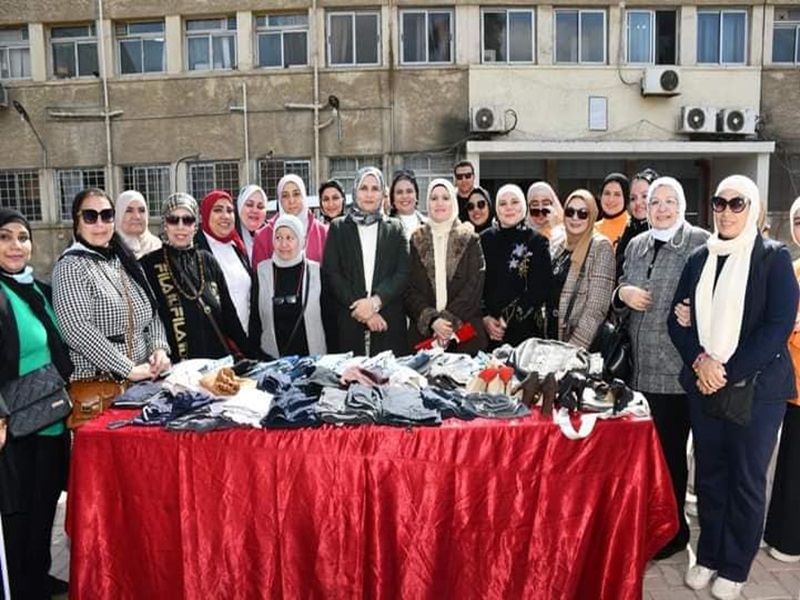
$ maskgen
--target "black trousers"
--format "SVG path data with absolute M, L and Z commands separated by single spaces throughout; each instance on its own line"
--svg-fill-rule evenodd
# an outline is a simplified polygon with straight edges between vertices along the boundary
M 20 509 L 2 515 L 11 597 L 15 600 L 50 600 L 48 574 L 51 564 L 50 548 L 52 530 L 58 499 L 62 489 L 68 462 L 68 445 L 65 441 L 66 433 L 60 436 L 42 436 L 34 434 L 8 442 L 15 444 L 15 453 L 23 462 L 19 467 L 26 470 L 25 476 L 16 480 L 16 484 L 26 488 L 17 491 L 26 501 Z
M 764 538 L 767 544 L 779 551 L 791 555 L 800 555 L 800 477 L 797 476 L 800 463 L 800 406 L 788 403 L 783 423 L 773 485 Z
M 659 394 L 646 392 L 645 395 L 650 405 L 652 417 L 658 434 L 671 478 L 677 506 L 679 529 L 677 533 L 667 546 L 677 550 L 688 544 L 690 535 L 689 527 L 684 511 L 688 477 L 687 454 L 687 445 L 690 428 L 688 397 L 684 394 Z

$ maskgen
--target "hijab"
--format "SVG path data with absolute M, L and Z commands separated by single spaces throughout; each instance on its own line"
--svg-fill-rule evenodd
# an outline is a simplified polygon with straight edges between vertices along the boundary
M 796 245 L 800 246 L 800 241 L 797 237 L 794 231 L 794 225 L 793 227 L 794 220 L 800 211 L 800 197 L 798 197 L 791 206 L 789 213 L 789 221 L 790 229 L 793 241 Z
M 280 200 L 283 190 L 287 183 L 294 183 L 298 188 L 302 196 L 303 207 L 300 212 L 296 217 L 300 220 L 304 228 L 307 230 L 309 225 L 308 220 L 308 199 L 305 184 L 301 178 L 295 174 L 287 174 L 279 180 L 276 190 L 278 209 L 280 215 L 287 214 L 284 210 Z
M 321 184 L 318 191 L 320 211 L 324 222 L 329 224 L 331 221 L 339 216 L 344 216 L 346 209 L 346 196 L 340 182 L 334 179 L 331 179 Z M 341 212 L 333 217 L 330 217 L 322 211 L 322 197 L 325 190 L 330 188 L 336 189 L 342 197 L 342 205 Z
M 379 200 L 377 208 L 370 212 L 365 211 L 358 203 L 358 191 L 365 177 L 371 175 L 375 177 L 381 190 L 385 190 L 385 181 L 382 172 L 377 168 L 368 166 L 360 169 L 357 173 L 354 181 L 353 192 L 353 197 L 354 203 L 350 211 L 350 215 L 357 225 L 370 225 L 380 221 L 383 217 L 383 197 Z
M 135 256 L 139 258 L 161 247 L 161 240 L 149 231 L 149 209 L 144 197 L 140 192 L 133 190 L 128 190 L 123 192 L 117 197 L 115 205 L 115 229 L 118 235 Z M 140 203 L 145 209 L 145 218 L 144 216 L 145 227 L 143 233 L 138 236 L 132 236 L 125 234 L 122 228 L 122 222 L 128 207 L 135 203 Z
M 495 215 L 493 202 L 492 202 L 488 192 L 483 188 L 479 186 L 475 186 L 470 192 L 467 198 L 467 203 L 469 203 L 469 198 L 476 194 L 480 195 L 486 202 L 488 210 L 488 214 L 486 222 L 480 225 L 473 223 L 469 218 L 469 211 L 467 211 L 467 220 L 473 225 L 475 232 L 479 234 L 483 231 L 491 227 L 492 227 Z
M 235 227 L 241 238 L 246 248 L 248 257 L 252 256 L 253 245 L 255 235 L 259 229 L 265 225 L 262 222 L 257 230 L 251 232 L 247 229 L 242 215 L 247 199 L 255 193 L 260 193 L 266 206 L 268 200 L 266 192 L 259 185 L 251 184 L 242 188 L 237 198 L 236 205 L 236 212 Z
M 436 310 L 441 311 L 446 308 L 448 299 L 447 294 L 447 249 L 450 232 L 458 217 L 458 205 L 455 188 L 449 180 L 442 178 L 435 178 L 429 184 L 427 192 L 427 199 L 429 208 L 434 189 L 441 186 L 448 192 L 450 211 L 445 220 L 439 222 L 429 219 L 429 224 L 432 235 L 434 254 Z
M 514 224 L 506 226 L 501 223 L 498 216 L 497 221 L 498 227 L 502 229 L 509 229 L 516 228 L 522 224 L 524 227 L 528 214 L 528 205 L 525 196 L 520 187 L 514 184 L 505 184 L 499 188 L 495 196 L 495 214 L 498 215 L 497 207 L 501 196 L 510 193 L 520 201 L 522 210 L 521 209 L 520 218 Z
M 210 225 L 210 215 L 216 203 L 223 198 L 235 206 L 231 196 L 228 192 L 221 190 L 213 190 L 206 195 L 202 200 L 200 208 L 201 216 L 201 226 L 204 233 L 216 240 L 223 243 L 232 243 L 242 256 L 247 256 L 247 251 L 243 241 L 234 227 L 227 236 L 221 237 L 212 232 Z
M 527 191 L 526 199 L 528 206 L 528 210 L 530 210 L 530 203 L 534 195 L 543 195 L 548 197 L 551 201 L 550 212 L 547 219 L 547 224 L 543 227 L 541 232 L 548 237 L 553 228 L 563 223 L 563 209 L 561 203 L 551 185 L 544 181 L 538 181 L 530 185 Z M 535 224 L 531 223 L 532 227 L 537 228 Z
M 746 291 L 753 247 L 759 234 L 758 225 L 761 202 L 758 188 L 752 180 L 742 175 L 732 175 L 722 180 L 716 189 L 716 196 L 725 190 L 733 190 L 750 201 L 744 228 L 734 239 L 724 239 L 719 236 L 715 219 L 714 233 L 706 243 L 708 254 L 695 291 L 694 300 L 699 341 L 706 353 L 723 364 L 733 355 L 739 343 Z M 717 277 L 718 260 L 719 256 L 728 256 L 724 264 Z
M 587 256 L 594 232 L 594 226 L 598 216 L 598 207 L 594 197 L 588 190 L 582 189 L 577 189 L 569 195 L 564 205 L 564 209 L 568 208 L 572 200 L 577 197 L 583 200 L 589 213 L 586 230 L 582 234 L 576 235 L 570 232 L 565 225 L 566 239 L 565 248 L 571 252 L 571 271 L 579 271 Z
M 161 238 L 165 244 L 169 245 L 165 229 L 165 219 L 175 210 L 179 208 L 183 208 L 189 211 L 192 216 L 197 220 L 199 215 L 197 202 L 194 197 L 186 193 L 179 192 L 172 194 L 162 203 L 161 214 L 162 221 L 161 230 Z M 192 236 L 186 249 L 194 247 L 194 236 Z M 197 224 L 195 221 L 194 232 L 196 234 Z
M 609 219 L 613 219 L 620 216 L 626 211 L 630 196 L 630 181 L 627 176 L 621 173 L 616 172 L 608 174 L 602 183 L 600 195 L 602 196 L 603 191 L 608 184 L 614 182 L 618 183 L 621 187 L 623 198 L 622 208 L 615 215 L 607 214 L 603 210 L 603 218 Z M 602 207 L 602 200 L 600 203 L 600 207 Z
M 676 232 L 680 230 L 685 222 L 686 204 L 684 191 L 681 184 L 674 178 L 665 176 L 655 179 L 650 185 L 647 195 L 647 220 L 650 226 L 649 232 L 651 237 L 656 240 L 664 242 L 668 242 L 672 239 Z M 655 190 L 661 187 L 667 187 L 673 190 L 675 197 L 678 202 L 678 214 L 675 222 L 670 228 L 661 230 L 655 229 L 650 221 L 650 202 Z
M 277 266 L 282 268 L 295 266 L 304 260 L 305 256 L 304 250 L 305 246 L 305 230 L 301 222 L 296 216 L 288 214 L 283 214 L 278 217 L 274 224 L 272 240 L 273 244 L 273 249 L 272 262 Z M 298 253 L 293 257 L 289 259 L 282 259 L 275 250 L 278 231 L 281 227 L 286 227 L 292 230 L 298 241 Z

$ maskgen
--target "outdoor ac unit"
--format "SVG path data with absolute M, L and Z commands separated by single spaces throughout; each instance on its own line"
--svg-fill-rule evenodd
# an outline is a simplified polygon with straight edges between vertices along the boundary
M 680 94 L 680 77 L 677 68 L 673 67 L 648 67 L 645 71 L 644 75 L 641 81 L 641 94 L 644 96 L 656 95 L 661 96 L 672 96 Z
M 477 106 L 471 108 L 470 115 L 470 128 L 471 132 L 483 133 L 498 132 L 502 132 L 506 130 L 505 117 L 504 111 L 495 106 Z
M 725 108 L 719 112 L 719 131 L 727 134 L 750 135 L 755 134 L 757 117 L 755 110 L 751 109 Z
M 682 133 L 716 133 L 717 129 L 717 108 L 697 106 L 684 106 L 681 110 L 681 122 L 679 131 Z

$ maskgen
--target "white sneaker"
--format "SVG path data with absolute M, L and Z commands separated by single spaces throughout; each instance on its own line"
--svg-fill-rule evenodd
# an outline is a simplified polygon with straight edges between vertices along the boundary
M 800 555 L 792 555 L 784 553 L 779 551 L 774 547 L 770 547 L 769 551 L 768 551 L 771 557 L 779 561 L 786 563 L 793 563 L 800 562 Z
M 718 600 L 735 600 L 739 598 L 745 582 L 735 582 L 722 577 L 717 577 L 711 589 L 712 596 Z
M 700 565 L 694 565 L 687 570 L 685 577 L 685 584 L 690 588 L 694 590 L 700 590 L 708 586 L 709 583 L 716 573 L 716 571 Z

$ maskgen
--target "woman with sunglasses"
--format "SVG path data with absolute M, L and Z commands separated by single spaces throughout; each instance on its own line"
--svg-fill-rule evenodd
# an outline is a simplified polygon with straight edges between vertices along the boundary
M 608 311 L 615 282 L 615 268 L 613 248 L 607 238 L 595 232 L 594 225 L 598 215 L 598 208 L 593 195 L 585 189 L 577 189 L 569 195 L 564 206 L 566 240 L 553 249 L 553 272 L 554 280 L 551 297 L 551 306 L 558 309 L 551 312 L 550 331 L 557 331 L 557 339 L 588 349 L 595 338 L 598 328 L 605 318 Z
M 711 591 L 713 598 L 738 599 L 759 547 L 764 524 L 766 472 L 786 408 L 786 402 L 797 394 L 787 341 L 796 321 L 799 292 L 789 252 L 783 245 L 763 238 L 757 228 L 761 202 L 758 187 L 746 176 L 734 175 L 721 181 L 711 202 L 714 215 L 715 232 L 701 248 L 689 257 L 678 284 L 668 325 L 670 335 L 684 362 L 680 380 L 689 397 L 689 411 L 695 451 L 695 489 L 701 529 L 697 549 L 697 564 L 687 570 L 685 584 L 696 591 L 704 588 L 713 580 Z M 734 392 L 745 401 L 732 404 L 743 418 L 735 422 L 733 413 L 719 405 Z M 689 302 L 690 316 L 688 323 L 673 312 L 676 306 Z
M 540 181 L 532 184 L 527 190 L 527 200 L 529 211 L 529 223 L 532 228 L 548 239 L 551 248 L 561 243 L 566 235 L 563 224 L 563 210 L 561 203 L 552 187 L 546 182 Z
M 321 184 L 318 191 L 319 205 L 323 224 L 329 225 L 334 219 L 344 215 L 345 211 L 345 204 L 346 200 L 344 191 L 340 183 L 336 179 L 331 179 Z
M 267 194 L 260 186 L 252 184 L 242 188 L 237 198 L 236 204 L 237 208 L 235 223 L 235 227 L 246 248 L 248 260 L 252 261 L 254 238 L 265 225 L 267 212 Z
M 546 320 L 545 305 L 551 294 L 552 270 L 548 240 L 529 226 L 527 218 L 527 203 L 522 191 L 517 185 L 506 184 L 497 191 L 495 208 L 497 225 L 481 233 L 480 239 L 486 263 L 486 274 L 483 292 L 483 323 L 489 337 L 491 349 L 507 342 L 514 347 L 529 337 L 546 338 Z
M 258 317 L 256 308 L 258 300 L 257 280 L 248 260 L 246 247 L 235 229 L 235 207 L 231 196 L 226 191 L 214 190 L 206 195 L 201 202 L 201 226 L 195 237 L 195 244 L 200 248 L 211 252 L 222 270 L 231 300 L 242 329 L 247 332 L 250 343 L 254 346 L 260 334 Z M 249 348 L 238 348 L 243 353 L 248 354 Z
M 494 217 L 492 204 L 488 193 L 485 189 L 476 186 L 470 193 L 464 208 L 469 222 L 473 225 L 475 232 L 479 234 L 492 226 Z
M 481 321 L 481 297 L 484 285 L 485 263 L 479 239 L 470 225 L 458 221 L 458 203 L 454 186 L 448 180 L 437 178 L 430 182 L 427 194 L 430 222 L 415 231 L 410 240 L 411 271 L 406 292 L 406 305 L 411 320 L 410 339 L 412 345 L 433 337 L 441 348 L 452 347 L 453 351 L 474 354 L 486 348 L 487 340 Z M 453 338 L 465 324 L 471 324 L 477 335 L 458 344 Z
M 390 203 L 391 207 L 389 215 L 398 218 L 403 225 L 405 234 L 409 239 L 415 230 L 427 222 L 427 218 L 417 210 L 419 189 L 417 181 L 412 171 L 403 170 L 396 173 L 390 187 Z
M 327 352 L 326 340 L 322 320 L 320 267 L 318 263 L 306 259 L 303 251 L 305 230 L 299 219 L 293 215 L 285 214 L 278 217 L 274 224 L 273 246 L 274 250 L 272 258 L 261 262 L 257 270 L 261 294 L 259 300 L 259 311 L 262 331 L 260 343 L 262 352 L 272 358 L 290 355 L 321 355 Z
M 682 185 L 674 178 L 664 177 L 654 180 L 645 195 L 649 233 L 635 237 L 627 247 L 620 284 L 614 295 L 614 307 L 621 314 L 628 316 L 627 326 L 632 345 L 634 368 L 630 386 L 646 395 L 671 476 L 677 507 L 679 530 L 672 540 L 656 554 L 656 559 L 663 559 L 686 549 L 690 534 L 684 511 L 688 472 L 686 448 L 690 429 L 688 399 L 679 382 L 682 361 L 680 355 L 671 342 L 667 328 L 667 320 L 679 278 L 689 255 L 709 238 L 709 233 L 685 221 L 686 202 Z
M 652 169 L 648 168 L 635 175 L 630 184 L 630 195 L 628 207 L 628 221 L 619 239 L 616 250 L 617 280 L 622 275 L 626 249 L 631 240 L 638 235 L 648 230 L 648 194 L 650 186 L 659 175 Z
M 71 377 L 72 381 L 111 376 L 115 378 L 136 381 L 155 378 L 170 367 L 169 346 L 164 327 L 158 315 L 155 297 L 141 267 L 114 230 L 114 208 L 106 193 L 99 189 L 87 189 L 77 194 L 72 205 L 74 243 L 62 253 L 54 266 L 52 276 L 54 309 L 75 369 Z
M 197 228 L 198 208 L 196 200 L 188 194 L 177 193 L 169 196 L 162 206 L 162 237 L 164 244 L 161 248 L 143 257 L 140 261 L 155 295 L 160 316 L 165 326 L 173 360 L 177 361 L 194 358 L 218 358 L 231 354 L 237 354 L 247 347 L 247 337 L 236 315 L 236 310 L 230 298 L 223 273 L 213 255 L 195 246 L 194 240 Z
M 115 206 L 115 219 L 116 231 L 137 259 L 161 247 L 161 240 L 149 231 L 149 214 L 147 205 L 143 196 L 140 192 L 133 190 L 128 190 L 121 193 L 117 198 Z

